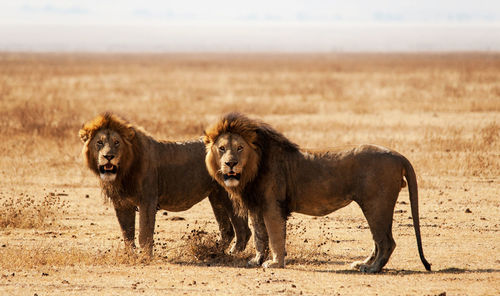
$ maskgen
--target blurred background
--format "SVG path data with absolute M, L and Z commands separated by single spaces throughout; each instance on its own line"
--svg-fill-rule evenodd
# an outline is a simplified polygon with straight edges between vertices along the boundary
M 158 52 L 257 51 L 304 52 L 387 51 L 500 51 L 500 2 L 495 0 L 423 0 L 419 1 L 397 0 L 372 1 L 366 0 L 337 1 L 323 0 L 274 0 L 237 1 L 223 0 L 204 1 L 198 0 L 174 1 L 151 0 L 139 1 L 22 0 L 14 1 L 1 0 L 0 5 L 0 50 L 31 51 L 94 51 L 117 52 Z

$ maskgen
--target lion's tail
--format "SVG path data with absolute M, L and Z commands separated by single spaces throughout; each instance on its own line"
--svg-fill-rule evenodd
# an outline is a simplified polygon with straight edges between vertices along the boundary
M 431 271 L 431 266 L 425 258 L 423 252 L 420 230 L 419 218 L 418 199 L 418 193 L 416 175 L 412 165 L 404 156 L 403 158 L 403 163 L 405 172 L 404 175 L 408 184 L 409 196 L 411 206 L 411 210 L 416 237 L 419 254 L 421 260 L 426 270 Z

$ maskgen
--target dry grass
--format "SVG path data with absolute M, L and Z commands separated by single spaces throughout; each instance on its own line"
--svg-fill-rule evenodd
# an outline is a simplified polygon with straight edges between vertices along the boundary
M 221 272 L 226 278 L 213 280 L 214 290 L 195 290 L 191 279 L 187 294 L 210 291 L 214 295 L 232 290 L 215 290 L 220 283 L 244 285 L 255 278 L 263 279 L 259 272 L 241 268 L 253 253 L 252 247 L 236 257 L 221 253 L 217 245 L 216 226 L 208 205 L 204 204 L 181 214 L 186 219 L 177 221 L 159 218 L 156 237 L 155 258 L 145 266 L 143 257 L 126 255 L 119 246 L 121 236 L 112 208 L 102 202 L 96 180 L 81 164 L 81 143 L 77 135 L 82 123 L 103 111 L 112 110 L 142 126 L 157 138 L 177 140 L 199 137 L 206 126 L 224 112 L 239 111 L 267 121 L 301 146 L 309 148 L 374 143 L 394 148 L 409 158 L 418 173 L 424 248 L 437 273 L 429 277 L 412 271 L 406 276 L 428 284 L 407 293 L 412 294 L 440 294 L 445 287 L 453 294 L 464 294 L 464 284 L 475 294 L 498 294 L 493 285 L 498 279 L 499 263 L 497 259 L 499 222 L 500 128 L 500 53 L 446 54 L 204 54 L 109 55 L 103 54 L 32 54 L 0 53 L 0 237 L 0 268 L 18 273 L 40 268 L 68 268 L 89 266 L 89 270 L 103 270 L 100 276 L 114 273 L 115 279 L 131 272 L 166 266 L 177 276 L 194 273 L 210 279 Z M 305 294 L 320 294 L 332 292 L 321 288 L 340 281 L 347 272 L 344 266 L 367 255 L 371 247 L 370 236 L 358 208 L 349 207 L 330 216 L 315 219 L 293 215 L 289 223 L 287 246 L 289 269 L 272 275 L 294 278 L 303 285 Z M 387 268 L 399 270 L 420 270 L 407 204 L 398 204 L 394 222 L 398 246 Z M 398 282 L 399 276 L 359 278 L 351 276 L 356 284 L 386 287 Z M 251 289 L 268 284 L 272 287 L 292 283 L 271 278 L 257 281 Z M 285 290 L 281 288 L 261 290 L 263 294 L 298 294 L 298 290 Z M 96 294 L 119 294 L 121 290 L 108 291 L 90 288 Z M 17 288 L 24 282 L 8 277 L 0 280 L 13 281 L 17 286 L 0 286 Z M 374 294 L 367 286 L 357 294 Z M 179 282 L 168 282 L 168 289 L 180 286 Z M 163 282 L 174 278 L 171 274 L 164 274 Z M 391 294 L 402 294 L 395 284 Z M 84 283 L 73 288 L 88 291 Z M 97 280 L 93 275 L 83 274 L 83 278 Z M 316 280 L 303 278 L 304 271 Z M 399 200 L 408 201 L 404 191 Z M 337 287 L 341 294 L 352 294 Z
M 422 171 L 440 173 L 442 159 L 459 157 L 460 161 L 446 163 L 444 170 L 461 176 L 476 175 L 486 177 L 500 174 L 498 165 L 493 165 L 488 171 L 482 169 L 484 163 L 498 164 L 498 119 L 491 115 L 500 112 L 498 76 L 500 56 L 495 54 L 399 55 L 227 55 L 114 55 L 2 54 L 0 58 L 0 95 L 1 99 L 0 117 L 9 119 L 0 121 L 0 136 L 4 138 L 16 135 L 16 141 L 32 139 L 73 150 L 77 149 L 78 140 L 75 134 L 84 121 L 105 110 L 112 110 L 147 128 L 151 133 L 162 138 L 183 139 L 199 136 L 206 125 L 222 113 L 236 110 L 260 117 L 274 124 L 302 146 L 331 146 L 364 142 L 376 142 L 396 148 L 413 149 L 410 159 L 425 160 L 419 164 Z M 9 154 L 18 152 L 9 141 L 2 146 Z M 53 151 L 37 151 L 30 151 L 35 155 L 52 155 Z M 477 154 L 472 160 L 463 154 Z
M 187 234 L 182 236 L 182 244 L 176 248 L 174 253 L 171 256 L 173 262 L 185 264 L 203 264 L 209 266 L 225 266 L 244 267 L 250 256 L 250 252 L 245 252 L 235 255 L 229 255 L 223 251 L 220 247 L 219 235 L 215 232 L 206 232 L 206 227 L 200 226 L 199 228 L 193 229 Z
M 28 228 L 41 229 L 46 228 L 57 223 L 57 220 L 68 213 L 67 209 L 69 205 L 60 199 L 61 194 L 50 193 L 45 195 L 41 199 L 34 196 L 25 195 L 22 193 L 17 197 L 7 196 L 0 195 L 0 229 L 13 228 L 20 228 L 24 229 Z
M 0 254 L 0 260 L 3 269 L 18 270 L 45 267 L 83 266 L 101 266 L 134 265 L 146 262 L 144 258 L 138 255 L 131 255 L 124 251 L 121 247 L 117 247 L 99 252 L 92 251 L 76 248 L 63 248 L 47 244 L 45 245 L 35 246 L 31 248 L 18 247 L 10 248 L 5 248 Z

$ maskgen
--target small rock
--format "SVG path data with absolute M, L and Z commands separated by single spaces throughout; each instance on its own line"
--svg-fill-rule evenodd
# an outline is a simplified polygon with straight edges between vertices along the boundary
M 86 193 L 85 198 L 89 198 L 90 197 L 88 193 L 87 195 Z
M 465 213 L 472 213 L 472 212 L 468 207 L 465 211 Z
M 173 216 L 175 217 L 171 217 L 170 220 L 173 221 L 181 221 L 185 220 L 185 218 L 177 216 Z
M 44 272 L 43 271 L 42 276 L 49 276 L 49 274 Z

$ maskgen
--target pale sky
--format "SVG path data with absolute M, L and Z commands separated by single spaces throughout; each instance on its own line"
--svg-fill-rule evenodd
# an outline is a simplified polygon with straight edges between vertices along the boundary
M 0 0 L 0 50 L 14 50 L 115 51 L 323 51 L 368 51 L 469 50 L 490 50 L 500 51 L 500 0 L 390 0 L 380 1 L 358 0 L 257 0 L 247 1 L 225 0 L 145 0 L 139 1 L 123 0 L 119 1 L 103 0 Z
M 0 0 L 0 23 L 8 24 L 157 24 L 175 22 L 203 22 L 207 23 L 234 22 L 318 22 L 341 23 L 366 22 L 413 23 L 487 23 L 500 22 L 500 0 L 386 0 L 382 1 L 358 0 L 257 0 L 247 1 L 225 0 L 179 0 L 175 1 L 161 0 L 145 0 L 139 1 L 123 0 L 117 1 L 101 0 Z

